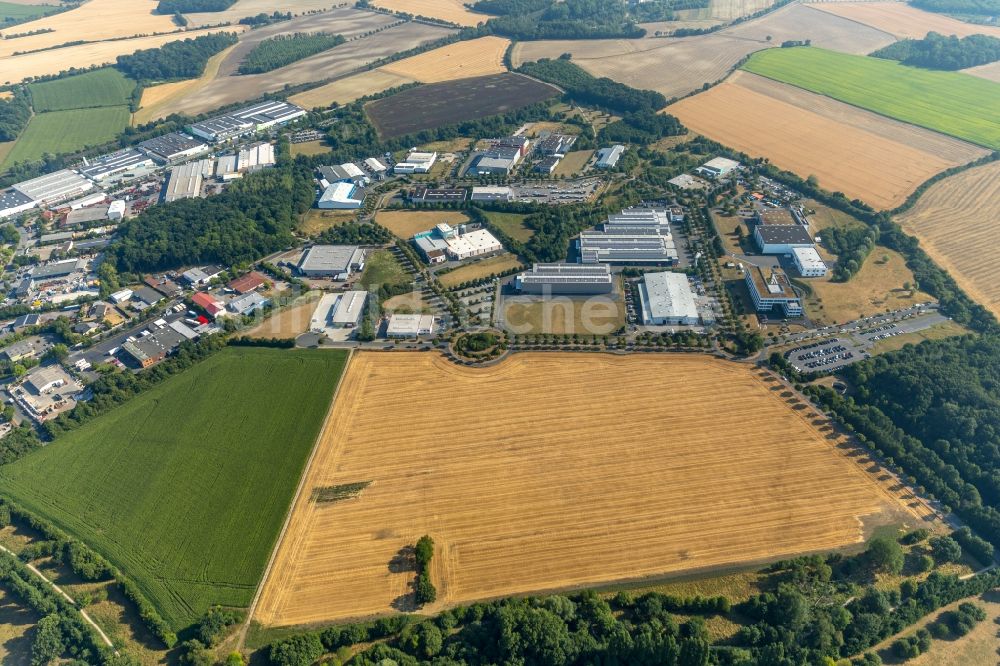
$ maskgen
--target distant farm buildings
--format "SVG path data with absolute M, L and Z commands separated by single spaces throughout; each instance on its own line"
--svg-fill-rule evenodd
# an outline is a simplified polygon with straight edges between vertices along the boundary
M 549 295 L 587 295 L 608 294 L 614 291 L 614 279 L 608 265 L 553 263 L 551 264 L 534 264 L 531 269 L 518 275 L 514 283 L 517 290 L 526 294 Z

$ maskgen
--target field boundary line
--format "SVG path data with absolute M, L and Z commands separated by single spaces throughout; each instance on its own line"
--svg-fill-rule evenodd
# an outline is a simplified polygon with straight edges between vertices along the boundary
M 72 605 L 81 615 L 86 622 L 93 627 L 105 644 L 113 650 L 115 655 L 119 655 L 119 653 L 110 639 L 106 634 L 75 600 L 33 565 L 29 563 L 25 563 L 26 568 L 51 587 L 62 597 Z M 16 558 L 18 557 L 14 552 L 5 547 L 0 544 L 0 550 Z
M 345 376 L 352 360 L 354 349 L 349 347 L 343 370 L 338 378 L 338 382 L 332 395 L 326 415 L 318 431 L 308 458 L 301 472 L 299 481 L 294 494 L 288 506 L 282 527 L 272 549 L 267 565 L 257 585 L 254 597 L 248 610 L 236 644 L 236 650 L 242 652 L 250 625 L 266 583 L 269 577 L 278 553 L 284 541 L 294 510 L 298 503 L 330 419 Z

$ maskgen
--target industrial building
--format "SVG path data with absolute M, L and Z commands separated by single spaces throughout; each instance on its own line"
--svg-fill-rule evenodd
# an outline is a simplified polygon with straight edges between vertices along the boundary
M 306 111 L 300 107 L 283 101 L 273 100 L 256 104 L 200 122 L 192 124 L 189 128 L 193 134 L 212 142 L 220 142 L 255 133 L 277 125 L 285 124 L 306 115 Z
M 793 215 L 791 210 L 787 208 L 762 207 L 757 208 L 754 214 L 754 219 L 757 225 L 775 225 L 784 226 L 798 224 L 798 220 Z
M 777 309 L 781 311 L 785 317 L 800 317 L 803 311 L 801 301 L 795 292 L 786 274 L 778 268 L 766 269 L 750 265 L 744 265 L 744 279 L 754 305 L 757 312 L 771 312 Z
M 256 291 L 261 287 L 267 285 L 267 277 L 256 271 L 250 271 L 250 272 L 229 282 L 227 286 L 240 295 Z
M 25 359 L 34 358 L 38 357 L 52 346 L 46 343 L 36 344 L 36 341 L 32 339 L 25 339 L 13 343 L 0 350 L 0 358 L 9 362 L 15 363 Z
M 84 207 L 67 212 L 62 226 L 67 227 L 73 227 L 109 219 L 110 204 L 100 204 L 102 205 Z
M 32 209 L 37 206 L 34 200 L 22 193 L 12 188 L 0 191 L 0 218 L 4 218 L 14 216 Z
M 261 143 L 242 150 L 235 154 L 219 157 L 216 169 L 216 176 L 224 180 L 228 180 L 239 177 L 246 172 L 251 172 L 274 165 L 276 163 L 274 147 L 271 143 Z
M 704 181 L 688 174 L 682 174 L 667 181 L 670 184 L 682 189 L 687 190 L 704 189 L 707 183 Z
M 540 140 L 536 145 L 536 151 L 540 154 L 547 156 L 554 156 L 563 157 L 576 140 L 576 136 L 560 134 L 550 134 Z
M 413 240 L 415 245 L 429 263 L 440 263 L 449 258 L 459 261 L 502 251 L 502 245 L 486 228 L 467 232 L 462 224 L 457 230 L 445 223 L 440 223 L 433 229 L 414 235 Z
M 698 173 L 713 179 L 724 177 L 736 169 L 740 167 L 740 163 L 730 159 L 722 157 L 716 157 L 694 170 Z
M 543 159 L 536 164 L 533 169 L 536 172 L 546 174 L 552 174 L 561 160 L 561 158 L 556 156 L 550 156 Z
M 430 315 L 412 314 L 392 314 L 389 319 L 386 330 L 386 336 L 389 338 L 416 338 L 422 336 L 432 335 L 434 330 L 434 317 Z
M 341 182 L 345 182 L 358 184 L 366 181 L 367 177 L 364 171 L 356 165 L 352 163 L 343 163 L 345 164 L 330 166 L 320 166 L 317 170 L 320 176 L 321 180 L 329 184 Z
M 431 169 L 436 161 L 438 156 L 436 152 L 423 152 L 411 151 L 403 162 L 397 163 L 394 167 L 394 173 L 399 174 L 405 174 L 428 173 Z
M 9 387 L 8 391 L 17 403 L 30 417 L 39 422 L 43 421 L 71 408 L 76 404 L 75 396 L 84 388 L 57 364 L 33 369 L 20 384 Z
M 515 169 L 523 154 L 520 148 L 512 146 L 495 146 L 481 155 L 471 169 L 476 175 L 508 175 Z
M 60 261 L 50 262 L 44 265 L 34 267 L 31 271 L 31 278 L 33 283 L 67 277 L 75 272 L 84 268 L 86 264 L 85 260 L 73 258 Z
M 317 202 L 317 207 L 321 209 L 356 209 L 362 206 L 364 199 L 364 190 L 356 184 L 349 182 L 336 182 L 326 187 L 321 194 Z
M 431 203 L 462 202 L 466 199 L 467 191 L 465 188 L 436 188 L 417 187 L 412 190 L 409 195 L 409 199 L 414 202 Z
M 354 245 L 314 245 L 305 251 L 297 267 L 300 274 L 309 277 L 327 277 L 337 280 L 348 280 L 353 273 L 364 271 L 366 251 Z
M 813 247 L 814 243 L 806 228 L 801 225 L 794 224 L 792 225 L 756 225 L 754 232 L 755 240 L 762 254 L 790 254 L 794 248 Z
M 96 188 L 91 181 L 75 172 L 67 169 L 63 169 L 49 174 L 15 184 L 13 188 L 40 205 L 49 206 L 67 201 L 78 197 Z
M 155 163 L 151 157 L 133 148 L 128 148 L 101 156 L 90 161 L 85 160 L 83 166 L 78 169 L 80 174 L 98 183 L 115 181 L 136 176 L 133 172 L 137 170 L 143 172 L 153 168 Z
M 502 186 L 496 186 L 492 187 L 472 187 L 471 198 L 472 201 L 501 201 L 508 202 L 513 199 L 513 192 L 510 187 Z
M 554 263 L 550 264 L 534 264 L 531 270 L 519 274 L 515 279 L 514 285 L 517 290 L 527 294 L 552 295 L 587 295 L 608 294 L 614 292 L 614 281 L 609 266 L 601 264 L 577 264 Z
M 270 304 L 270 300 L 256 292 L 250 292 L 237 297 L 231 300 L 226 306 L 230 311 L 243 316 L 251 314 L 257 310 L 265 307 Z
M 168 325 L 162 320 L 158 321 L 164 325 L 146 330 L 145 334 L 133 341 L 126 342 L 122 345 L 120 353 L 126 362 L 141 368 L 147 368 L 162 360 L 176 349 L 185 340 L 197 338 L 197 333 L 189 327 L 180 322 L 174 322 Z
M 192 157 L 208 150 L 208 146 L 202 141 L 178 132 L 173 132 L 165 135 L 146 140 L 138 144 L 138 148 L 161 163 L 172 163 Z
M 617 164 L 625 149 L 623 145 L 615 145 L 609 148 L 603 148 L 597 151 L 597 160 L 595 166 L 602 169 L 614 168 Z
M 364 313 L 364 308 L 367 297 L 367 291 L 349 291 L 341 294 L 325 294 L 320 300 L 315 309 L 311 320 L 310 329 L 315 332 L 322 333 L 328 328 L 354 328 L 358 326 Z
M 214 164 L 213 159 L 200 159 L 179 166 L 171 167 L 167 185 L 164 192 L 164 202 L 170 202 L 182 199 L 193 198 L 201 196 L 204 179 L 212 177 Z
M 599 230 L 585 231 L 581 233 L 578 243 L 581 263 L 588 264 L 598 263 L 671 265 L 677 263 L 679 256 L 669 226 L 669 215 L 667 211 L 654 209 L 630 209 L 609 217 Z
M 513 148 L 518 150 L 520 157 L 526 156 L 528 152 L 531 143 L 529 138 L 524 136 L 517 135 L 503 138 L 493 142 L 493 146 L 496 148 Z
M 376 158 L 366 158 L 364 161 L 365 166 L 378 178 L 382 178 L 389 169 L 386 165 Z
M 107 214 L 107 219 L 111 221 L 119 221 L 123 219 L 127 208 L 125 201 L 121 200 L 114 200 L 108 205 Z
M 800 275 L 804 277 L 821 277 L 826 275 L 828 268 L 814 247 L 807 247 L 805 248 L 797 247 L 792 249 L 792 255 L 794 263 Z
M 224 304 L 214 297 L 206 292 L 196 292 L 191 298 L 192 302 L 214 319 L 224 312 L 225 308 Z
M 696 325 L 699 321 L 699 315 L 688 277 L 684 273 L 664 272 L 644 274 L 639 287 L 639 293 L 642 309 L 643 324 L 648 325 Z

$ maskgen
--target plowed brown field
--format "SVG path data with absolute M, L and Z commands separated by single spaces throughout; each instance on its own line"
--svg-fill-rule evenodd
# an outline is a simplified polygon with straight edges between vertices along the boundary
M 437 542 L 431 575 L 439 591 L 437 607 L 501 595 L 559 589 L 744 563 L 857 544 L 874 525 L 901 522 L 918 524 L 927 511 L 913 500 L 900 499 L 863 469 L 874 464 L 839 441 L 822 419 L 801 405 L 791 406 L 776 380 L 760 376 L 751 368 L 702 355 L 624 356 L 585 354 L 518 354 L 494 367 L 478 369 L 457 366 L 432 353 L 356 353 L 344 378 L 254 615 L 264 625 L 291 625 L 405 610 L 414 573 L 395 566 L 397 553 L 426 533 Z M 310 497 L 314 488 L 371 481 L 357 498 L 317 506 Z
M 637 88 L 657 90 L 669 98 L 685 95 L 707 83 L 713 83 L 725 77 L 743 57 L 755 51 L 777 45 L 786 40 L 811 39 L 813 45 L 846 53 L 865 54 L 895 41 L 891 35 L 830 14 L 797 4 L 779 9 L 763 17 L 707 35 L 691 37 L 631 40 L 587 40 L 518 42 L 512 53 L 513 66 L 543 58 L 556 58 L 567 52 L 573 54 L 573 62 L 595 76 L 605 76 Z
M 474 26 L 489 19 L 489 15 L 472 12 L 466 8 L 461 0 L 374 0 L 373 5 L 394 11 L 403 12 L 415 15 L 439 19 L 463 26 Z
M 985 34 L 1000 38 L 1000 28 L 995 27 L 970 24 L 944 15 L 923 11 L 903 2 L 823 2 L 808 6 L 890 33 L 899 38 L 907 38 L 922 39 L 931 31 L 946 35 L 955 35 L 962 37 L 974 34 Z
M 1000 271 L 992 258 L 992 251 L 1000 242 L 1000 228 L 997 223 L 1000 218 L 1000 163 L 993 163 L 966 171 L 936 183 L 925 192 L 914 207 L 896 219 L 906 230 L 919 238 L 923 248 L 938 265 L 942 266 L 970 296 L 1000 317 Z
M 726 81 L 704 93 L 683 100 L 667 108 L 692 130 L 751 155 L 766 157 L 777 166 L 805 177 L 815 175 L 824 189 L 843 192 L 851 198 L 859 198 L 875 207 L 884 209 L 896 207 L 925 180 L 944 169 L 971 161 L 986 154 L 985 150 L 967 143 L 883 117 L 834 100 L 744 72 L 737 72 Z

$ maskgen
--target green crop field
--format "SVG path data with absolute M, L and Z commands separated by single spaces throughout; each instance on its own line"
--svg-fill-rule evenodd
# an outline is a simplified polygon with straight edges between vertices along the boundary
M 97 107 L 126 106 L 137 83 L 126 77 L 117 69 L 103 68 L 79 75 L 28 85 L 35 113 Z
M 347 352 L 242 348 L 228 348 L 19 461 L 0 469 L 0 489 L 17 503 L 46 518 L 101 552 L 137 584 L 176 631 L 189 625 L 213 604 L 248 607 L 277 537 L 309 453 L 321 427 L 347 359 Z
M 4 168 L 17 162 L 38 160 L 46 153 L 54 154 L 78 150 L 90 145 L 100 144 L 113 140 L 129 123 L 129 112 L 127 106 L 110 107 L 49 112 L 33 116 L 0 167 Z
M 54 5 L 30 5 L 0 1 L 0 28 L 4 28 L 11 25 L 28 20 L 38 18 L 59 11 L 59 7 Z M 7 31 L 15 35 L 19 32 L 15 29 L 11 29 Z
M 748 71 L 814 92 L 893 118 L 947 134 L 993 149 L 1000 148 L 1000 84 L 958 72 L 935 71 L 905 66 L 894 61 L 838 53 L 812 47 L 769 49 L 755 53 L 743 67 Z

